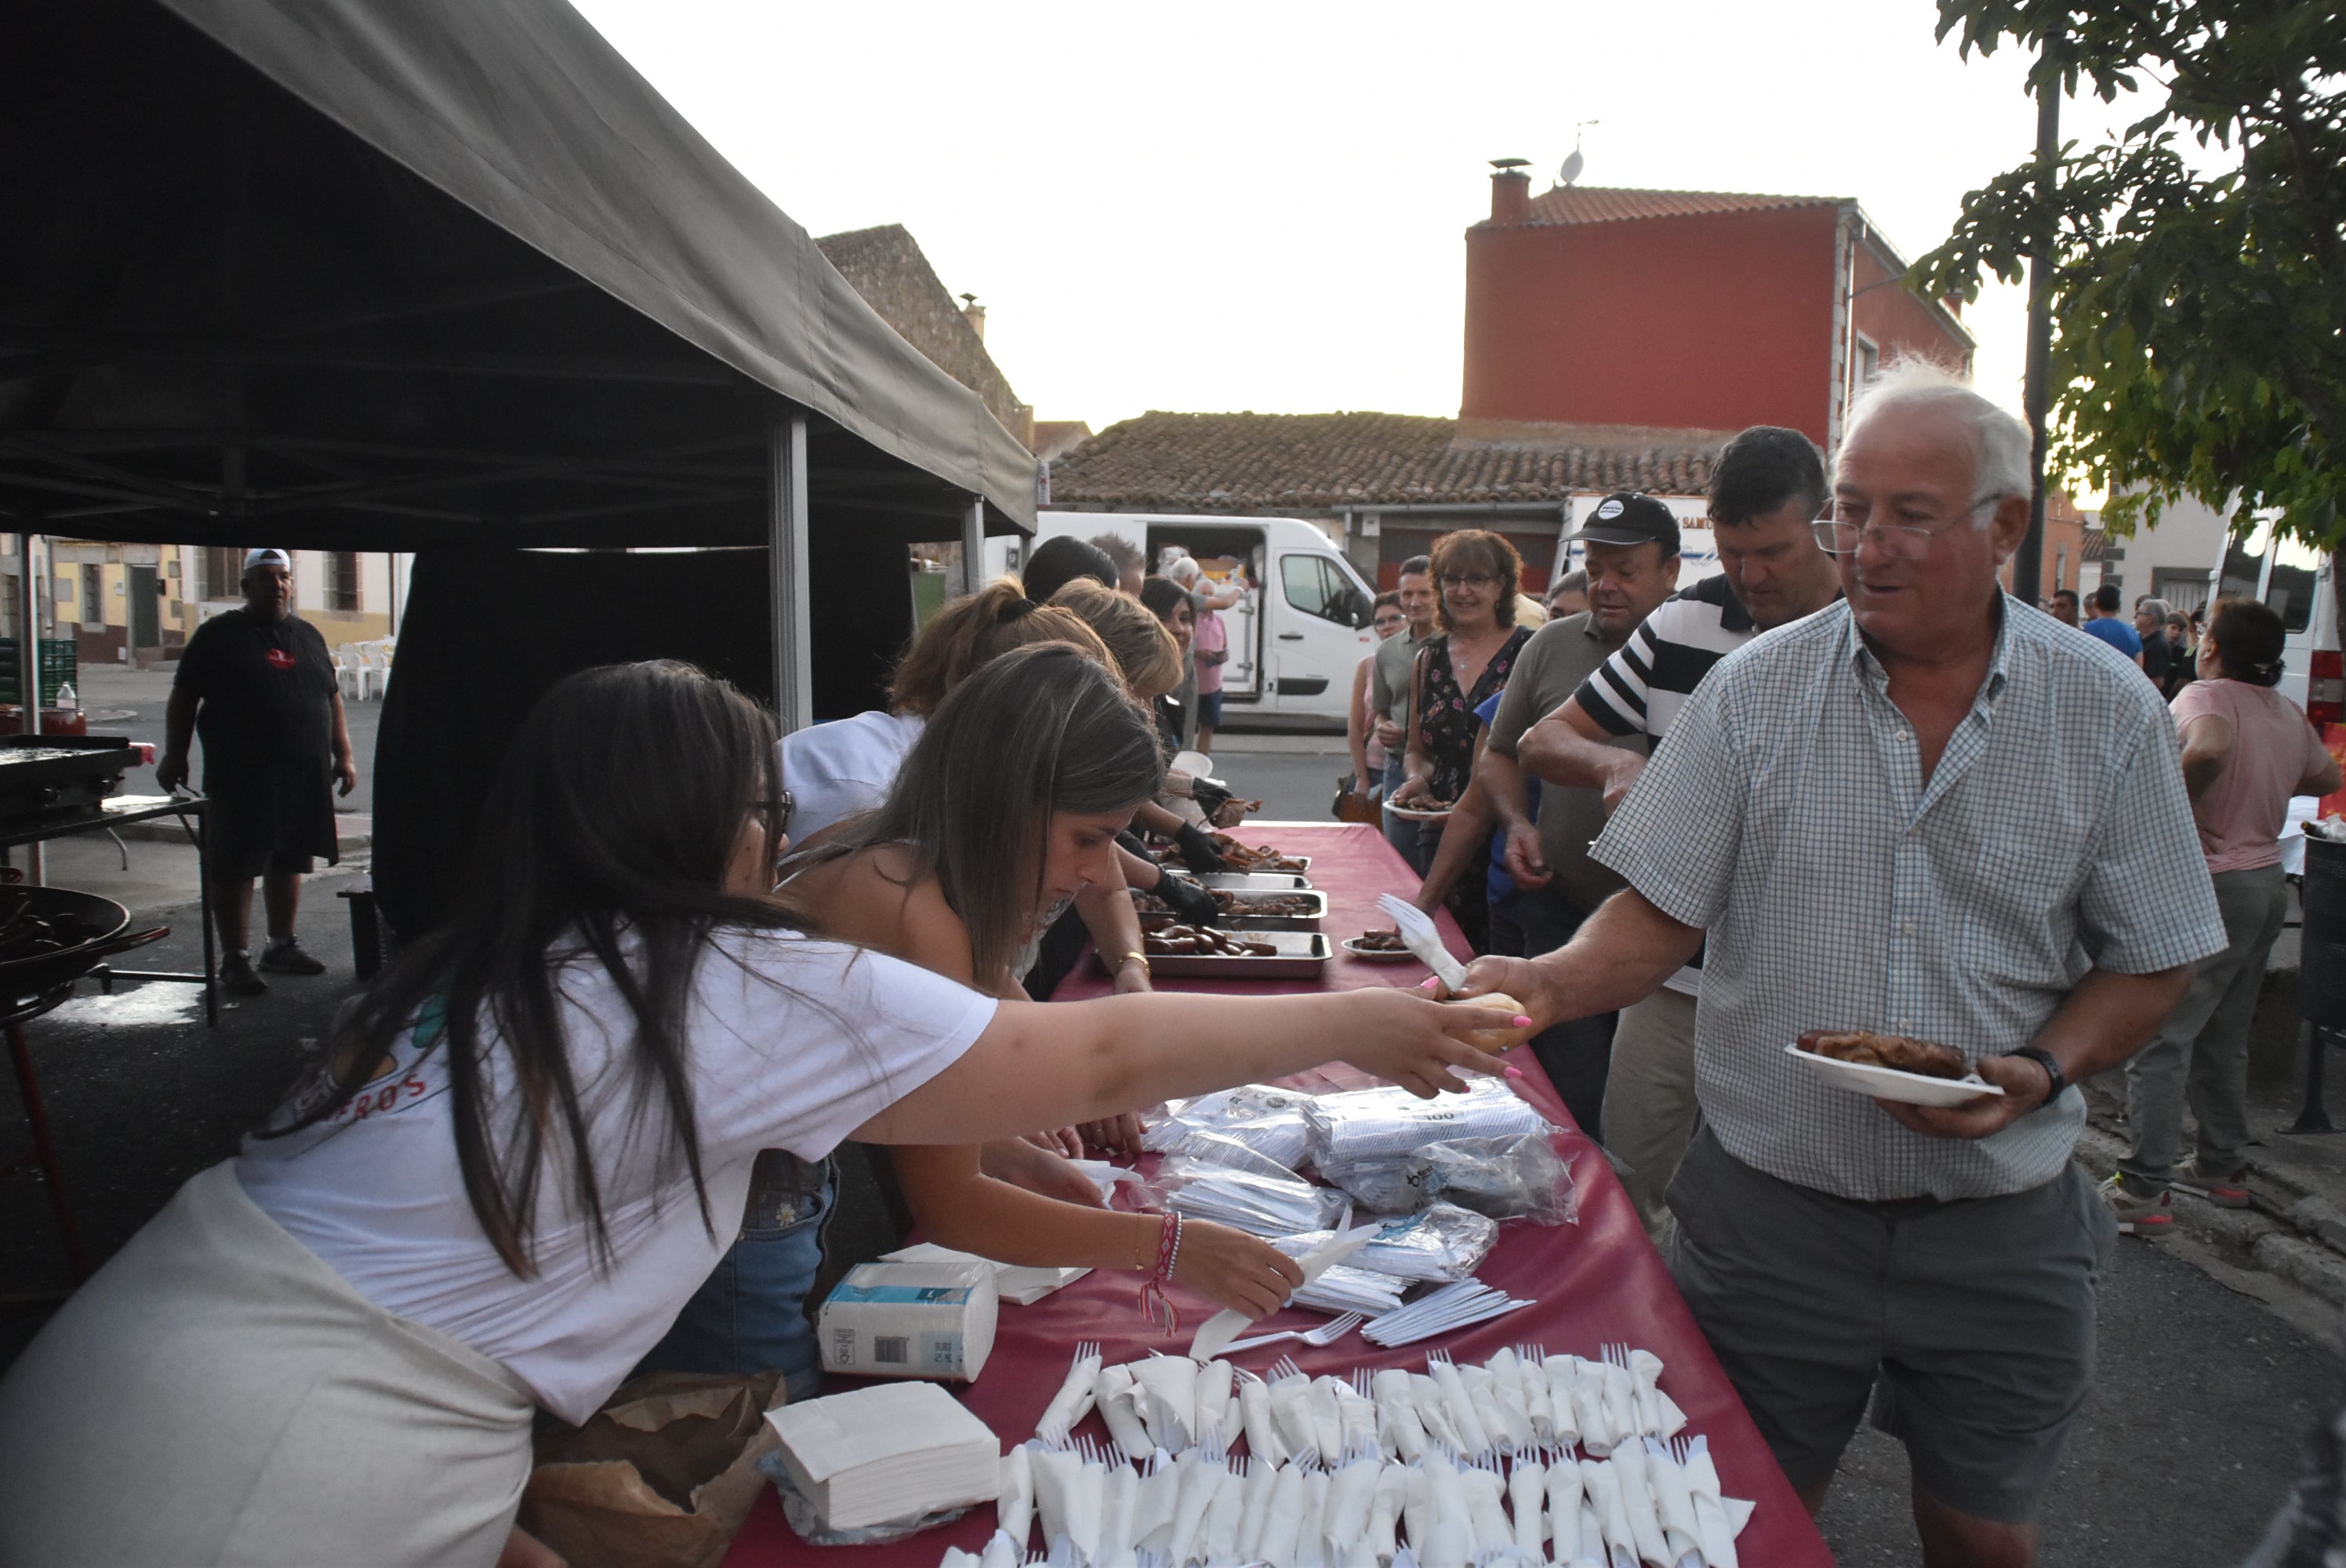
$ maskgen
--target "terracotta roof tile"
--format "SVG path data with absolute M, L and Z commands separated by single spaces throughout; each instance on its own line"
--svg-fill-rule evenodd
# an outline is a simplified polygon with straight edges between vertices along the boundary
M 1589 433 L 1586 441 L 1551 426 L 1523 441 L 1484 439 L 1462 441 L 1454 420 L 1373 412 L 1294 414 L 1150 412 L 1105 429 L 1051 466 L 1052 504 L 1089 504 L 1134 510 L 1220 512 L 1340 509 L 1350 506 L 1561 501 L 1570 494 L 1632 487 L 1668 494 L 1699 494 L 1706 488 L 1717 443 L 1698 432 Z
M 1840 204 L 1841 199 L 1744 193 L 1678 191 L 1559 186 L 1530 199 L 1530 227 L 1587 224 Z

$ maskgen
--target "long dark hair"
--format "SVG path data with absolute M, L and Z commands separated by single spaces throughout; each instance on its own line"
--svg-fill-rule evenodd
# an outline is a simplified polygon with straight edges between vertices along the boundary
M 563 1029 L 558 972 L 568 962 L 592 960 L 605 971 L 631 1013 L 635 1034 L 623 1053 L 632 1128 L 650 1120 L 666 1168 L 689 1172 L 704 1227 L 715 1235 L 703 1178 L 685 1025 L 695 976 L 715 926 L 802 926 L 782 899 L 729 896 L 721 888 L 738 839 L 753 810 L 772 824 L 780 784 L 772 718 L 729 684 L 672 660 L 586 669 L 559 681 L 525 718 L 485 798 L 463 898 L 445 924 L 402 953 L 359 1001 L 328 1050 L 332 1087 L 267 1136 L 292 1132 L 327 1116 L 372 1074 L 393 1044 L 435 999 L 444 1006 L 444 1033 L 426 1049 L 444 1051 L 458 1160 L 467 1196 L 488 1239 L 516 1277 L 533 1275 L 532 1234 L 541 1173 L 550 1166 L 567 1175 L 572 1206 L 586 1218 L 598 1263 L 611 1259 L 597 1166 Z M 495 1094 L 485 1062 L 494 1050 L 499 1058 Z
M 1164 763 L 1151 720 L 1104 663 L 1070 645 L 1045 644 L 1005 653 L 962 682 L 939 707 L 901 766 L 884 805 L 849 821 L 785 865 L 786 874 L 879 844 L 902 844 L 914 859 L 908 887 L 932 874 L 970 934 L 974 980 L 987 990 L 1006 973 L 1029 934 L 1038 909 L 1052 813 L 1127 812 L 1154 796 L 1162 785 Z

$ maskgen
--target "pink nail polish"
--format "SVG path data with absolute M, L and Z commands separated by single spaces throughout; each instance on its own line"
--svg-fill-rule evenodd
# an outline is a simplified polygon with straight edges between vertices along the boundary
M 1422 983 L 1419 988 L 1427 991 L 1433 991 L 1439 983 L 1438 977 L 1431 976 Z
M 1513 1019 L 1513 1026 L 1518 1028 L 1529 1028 L 1534 1022 L 1529 1016 L 1519 1014 Z
M 1519 1079 L 1524 1077 L 1525 1074 L 1518 1068 L 1510 1064 L 1504 1067 L 1504 1075 L 1510 1078 Z

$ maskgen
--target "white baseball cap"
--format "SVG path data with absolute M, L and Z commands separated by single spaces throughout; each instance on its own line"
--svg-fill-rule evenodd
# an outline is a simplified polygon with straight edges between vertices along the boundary
M 249 551 L 245 559 L 243 570 L 248 573 L 257 567 L 271 565 L 291 571 L 290 555 L 283 550 L 273 548 L 257 548 Z

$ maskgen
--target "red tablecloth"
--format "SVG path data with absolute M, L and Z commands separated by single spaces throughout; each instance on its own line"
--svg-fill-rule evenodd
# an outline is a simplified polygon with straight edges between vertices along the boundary
M 1605 1342 L 1626 1342 L 1658 1353 L 1667 1365 L 1662 1385 L 1688 1413 L 1689 1432 L 1707 1435 L 1727 1494 L 1755 1500 L 1759 1508 L 1738 1543 L 1742 1561 L 1771 1568 L 1829 1567 L 1832 1560 L 1716 1361 L 1602 1155 L 1575 1129 L 1557 1141 L 1572 1160 L 1579 1200 L 1578 1223 L 1552 1228 L 1511 1221 L 1478 1278 L 1539 1305 L 1416 1347 L 1383 1351 L 1355 1335 L 1317 1351 L 1290 1341 L 1239 1354 L 1235 1362 L 1258 1372 L 1287 1352 L 1308 1372 L 1345 1375 L 1356 1365 L 1423 1367 L 1425 1349 L 1439 1347 L 1461 1361 L 1484 1359 L 1502 1347 L 1532 1343 L 1595 1359 Z M 1159 1333 L 1138 1310 L 1131 1278 L 1096 1272 L 1030 1307 L 1005 1307 L 992 1358 L 976 1384 L 950 1387 L 1009 1444 L 1025 1441 L 1060 1383 L 1076 1342 L 1097 1339 L 1109 1364 L 1183 1349 L 1211 1305 L 1177 1290 L 1182 1322 L 1177 1335 Z M 1414 879 L 1376 830 L 1363 825 L 1250 824 L 1239 837 L 1312 858 L 1311 879 L 1331 901 L 1325 929 L 1331 942 L 1390 922 L 1375 913 L 1377 893 L 1413 888 Z M 980 1506 L 956 1522 L 887 1546 L 814 1549 L 790 1532 L 770 1488 L 764 1491 L 725 1561 L 728 1568 L 821 1563 L 849 1568 L 933 1568 L 949 1544 L 976 1552 L 995 1528 L 993 1510 Z M 1423 983 L 1422 967 L 1357 961 L 1338 951 L 1321 983 L 1331 990 Z M 1569 1116 L 1528 1051 L 1519 1051 L 1517 1090 L 1559 1126 L 1573 1127 Z M 1061 1000 L 1105 993 L 1108 982 L 1086 961 L 1060 987 Z M 1165 982 L 1166 989 L 1302 991 L 1311 983 Z M 1314 1326 L 1325 1317 L 1292 1308 L 1251 1331 Z M 1469 950 L 1446 915 L 1441 923 L 1454 953 Z M 1096 1414 L 1080 1430 L 1105 1433 Z

